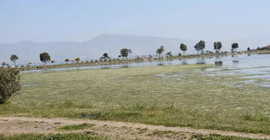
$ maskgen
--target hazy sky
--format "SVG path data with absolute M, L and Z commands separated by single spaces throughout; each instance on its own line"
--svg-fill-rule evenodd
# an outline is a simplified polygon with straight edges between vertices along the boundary
M 267 35 L 270 36 L 270 0 L 0 0 L 0 43 L 11 43 L 25 40 L 29 40 L 41 42 L 52 41 L 84 41 L 89 40 L 96 36 L 103 34 L 127 34 L 144 35 L 190 39 L 221 40 L 228 40 L 255 37 L 259 38 Z

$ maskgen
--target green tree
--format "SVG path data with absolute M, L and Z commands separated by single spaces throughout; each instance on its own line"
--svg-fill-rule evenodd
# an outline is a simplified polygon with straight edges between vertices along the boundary
M 180 46 L 180 50 L 184 52 L 183 53 L 184 55 L 187 50 L 187 45 L 186 45 L 183 43 L 181 43 Z
M 132 53 L 131 49 L 124 48 L 120 50 L 121 57 L 123 57 L 127 58 L 128 56 L 128 55 Z
M 236 48 L 240 48 L 239 47 L 238 43 L 233 43 L 231 47 L 232 47 L 232 52 L 236 51 L 238 49 Z
M 108 53 L 105 53 L 101 56 L 100 60 L 106 60 L 111 58 L 109 56 Z
M 167 57 L 171 57 L 172 56 L 172 52 L 167 52 L 166 55 Z
M 70 60 L 69 59 L 65 59 L 65 61 L 67 64 Z
M 45 66 L 47 62 L 51 61 L 50 55 L 46 52 L 42 53 L 40 55 L 40 61 L 44 63 L 45 63 Z
M 2 104 L 6 102 L 11 96 L 21 89 L 20 83 L 20 79 L 19 70 L 14 68 L 10 68 L 12 69 L 0 69 L 0 104 Z
M 213 47 L 214 45 L 214 49 L 218 54 L 219 52 L 222 47 L 222 43 L 220 42 L 214 42 Z
M 194 47 L 198 54 L 199 54 L 200 50 L 202 53 L 205 47 L 205 41 L 201 40 L 194 46 Z
M 16 65 L 16 61 L 19 59 L 17 55 L 13 54 L 14 55 L 11 55 L 10 59 L 14 64 L 15 65 Z
M 160 59 L 160 55 L 165 51 L 164 46 L 159 46 L 161 47 L 157 49 L 156 52 L 159 56 L 159 60 Z
M 104 53 L 103 56 L 105 59 L 109 58 L 109 57 L 108 53 Z
M 78 58 L 75 59 L 76 62 L 79 62 L 80 60 L 79 56 Z
M 2 67 L 3 67 L 8 64 L 6 62 L 2 62 Z
M 172 52 L 170 51 L 171 52 L 167 52 L 166 55 L 167 58 L 171 58 L 172 56 Z

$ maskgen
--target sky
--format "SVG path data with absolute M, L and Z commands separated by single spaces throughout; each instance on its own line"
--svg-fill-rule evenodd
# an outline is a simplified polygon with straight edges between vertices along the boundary
M 201 39 L 208 40 L 233 40 L 249 38 L 263 38 L 270 34 L 270 17 L 269 0 L 0 0 L 0 43 L 13 43 L 21 41 L 28 40 L 39 42 L 64 41 L 74 41 L 78 42 L 87 41 L 99 35 L 106 34 L 126 34 L 175 38 L 199 40 Z

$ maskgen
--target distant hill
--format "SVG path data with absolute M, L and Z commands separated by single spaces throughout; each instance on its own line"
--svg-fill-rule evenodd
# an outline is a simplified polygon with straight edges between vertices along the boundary
M 128 48 L 132 49 L 132 55 L 154 55 L 157 48 L 162 45 L 165 47 L 165 52 L 172 51 L 173 54 L 178 54 L 180 51 L 179 47 L 180 43 L 185 43 L 188 47 L 187 54 L 195 53 L 194 46 L 199 40 L 194 40 L 171 38 L 167 38 L 148 36 L 124 35 L 112 35 L 108 34 L 98 36 L 88 41 L 82 42 L 51 42 L 39 43 L 31 41 L 24 41 L 12 44 L 0 44 L 0 62 L 10 62 L 9 57 L 13 54 L 17 54 L 19 58 L 18 64 L 25 64 L 29 62 L 36 63 L 40 63 L 39 58 L 39 54 L 42 52 L 48 52 L 51 56 L 51 58 L 57 62 L 63 62 L 66 58 L 73 59 L 80 57 L 84 61 L 86 60 L 97 59 L 105 52 L 109 53 L 112 57 L 116 58 L 119 54 L 120 48 Z M 231 43 L 235 42 L 239 42 L 239 50 L 245 50 L 249 47 L 254 49 L 260 46 L 265 46 L 270 44 L 270 39 L 269 41 L 251 40 L 242 40 L 238 41 L 222 41 L 223 45 L 222 51 L 230 51 Z M 206 41 L 206 50 L 213 50 L 213 41 Z
M 270 50 L 270 45 L 263 47 L 259 47 L 255 50 Z

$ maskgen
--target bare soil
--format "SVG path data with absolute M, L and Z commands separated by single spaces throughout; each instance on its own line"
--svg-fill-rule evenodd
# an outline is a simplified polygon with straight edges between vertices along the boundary
M 150 125 L 134 123 L 120 122 L 110 121 L 88 120 L 77 119 L 55 118 L 40 118 L 18 117 L 0 117 L 0 135 L 12 135 L 34 133 L 38 134 L 69 133 L 75 132 L 76 133 L 80 133 L 85 132 L 89 134 L 108 137 L 110 139 L 191 139 L 193 135 L 199 134 L 206 135 L 213 134 L 217 134 L 225 136 L 229 136 L 244 137 L 258 139 L 270 139 L 270 135 L 258 134 L 243 133 L 235 132 L 201 129 L 197 129 L 178 127 L 170 127 Z M 70 125 L 82 124 L 85 123 L 93 124 L 94 126 L 86 129 L 73 131 L 62 130 L 58 128 L 63 126 Z

